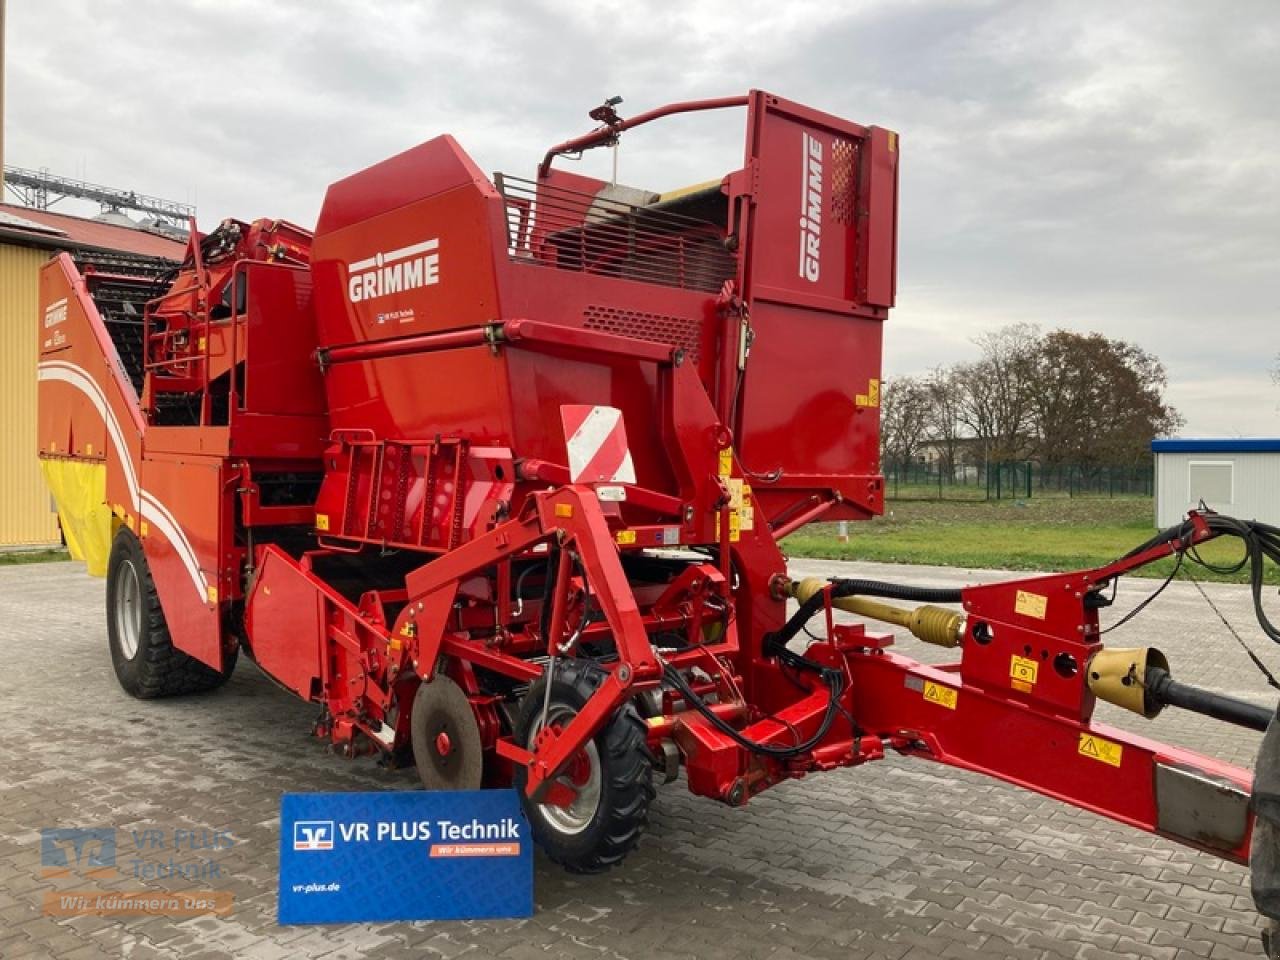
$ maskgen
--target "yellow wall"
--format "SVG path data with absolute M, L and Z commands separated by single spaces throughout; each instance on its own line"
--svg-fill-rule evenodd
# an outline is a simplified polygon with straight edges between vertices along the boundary
M 38 355 L 38 270 L 48 258 L 48 251 L 0 243 L 0 547 L 55 542 L 59 539 L 58 528 L 36 454 L 36 366 Z

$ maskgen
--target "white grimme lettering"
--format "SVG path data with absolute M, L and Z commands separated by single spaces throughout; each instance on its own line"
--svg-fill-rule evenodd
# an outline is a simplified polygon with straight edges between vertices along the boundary
M 436 284 L 440 282 L 439 243 L 437 237 L 392 251 L 380 252 L 369 258 L 350 264 L 347 292 L 350 301 L 355 303 Z
M 823 205 L 823 143 L 806 132 L 803 136 L 802 157 L 802 194 L 799 241 L 799 276 L 810 282 L 816 283 L 820 275 L 820 251 Z

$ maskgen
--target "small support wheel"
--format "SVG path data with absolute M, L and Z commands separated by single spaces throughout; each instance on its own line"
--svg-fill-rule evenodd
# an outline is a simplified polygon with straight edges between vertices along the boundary
M 566 803 L 539 803 L 522 796 L 528 772 L 518 766 L 514 775 L 535 838 L 551 860 L 576 873 L 599 873 L 621 862 L 636 845 L 647 824 L 648 809 L 656 793 L 652 784 L 653 758 L 647 746 L 646 727 L 632 703 L 624 703 L 563 771 L 556 784 L 573 795 Z M 521 704 L 515 731 L 516 742 L 532 750 L 544 732 L 566 728 L 609 674 L 589 662 L 562 659 L 553 669 L 550 700 L 546 700 L 546 676 L 534 682 Z
M 126 692 L 142 700 L 211 690 L 222 685 L 230 676 L 236 663 L 238 648 L 224 656 L 224 668 L 219 671 L 175 648 L 172 644 L 164 615 L 141 543 L 129 529 L 121 527 L 114 539 L 108 565 L 106 592 L 108 638 L 113 666 L 119 682 Z
M 410 718 L 410 729 L 415 765 L 424 787 L 429 790 L 454 790 L 477 789 L 482 785 L 483 763 L 482 740 L 473 709 L 464 691 L 448 676 L 439 674 L 420 684 L 415 695 Z

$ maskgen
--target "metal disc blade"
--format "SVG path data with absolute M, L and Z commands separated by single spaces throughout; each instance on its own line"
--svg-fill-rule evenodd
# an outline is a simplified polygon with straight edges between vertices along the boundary
M 416 767 L 425 788 L 435 790 L 479 789 L 482 781 L 483 763 L 481 737 L 473 710 L 465 694 L 455 682 L 446 676 L 438 676 L 421 684 L 414 699 L 411 717 L 411 736 Z

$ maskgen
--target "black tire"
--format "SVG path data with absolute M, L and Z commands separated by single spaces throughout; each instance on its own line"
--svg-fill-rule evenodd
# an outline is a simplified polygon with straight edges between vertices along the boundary
M 586 748 L 595 752 L 592 781 L 598 776 L 599 795 L 593 811 L 575 831 L 563 825 L 560 809 L 533 802 L 522 795 L 528 772 L 518 766 L 513 778 L 522 798 L 534 838 L 551 860 L 576 873 L 598 873 L 619 864 L 636 845 L 647 824 L 648 811 L 655 794 L 652 782 L 653 758 L 647 746 L 646 726 L 631 702 L 622 705 Z M 554 713 L 567 718 L 577 714 L 608 675 L 592 663 L 575 660 L 557 661 L 552 678 L 550 702 Z M 522 702 L 516 725 L 515 740 L 528 747 L 541 725 L 546 687 L 545 677 L 535 681 Z
M 114 670 L 123 689 L 136 698 L 147 699 L 206 691 L 219 687 L 229 679 L 236 663 L 238 648 L 224 657 L 225 668 L 219 672 L 173 647 L 160 603 L 141 544 L 130 530 L 121 527 L 114 540 L 108 566 L 106 607 L 109 645 Z
M 1264 919 L 1262 937 L 1264 955 L 1270 958 L 1280 957 L 1280 889 L 1280 717 L 1273 717 L 1265 733 L 1256 760 L 1251 805 L 1255 818 L 1251 841 L 1250 857 L 1251 891 L 1255 906 Z

